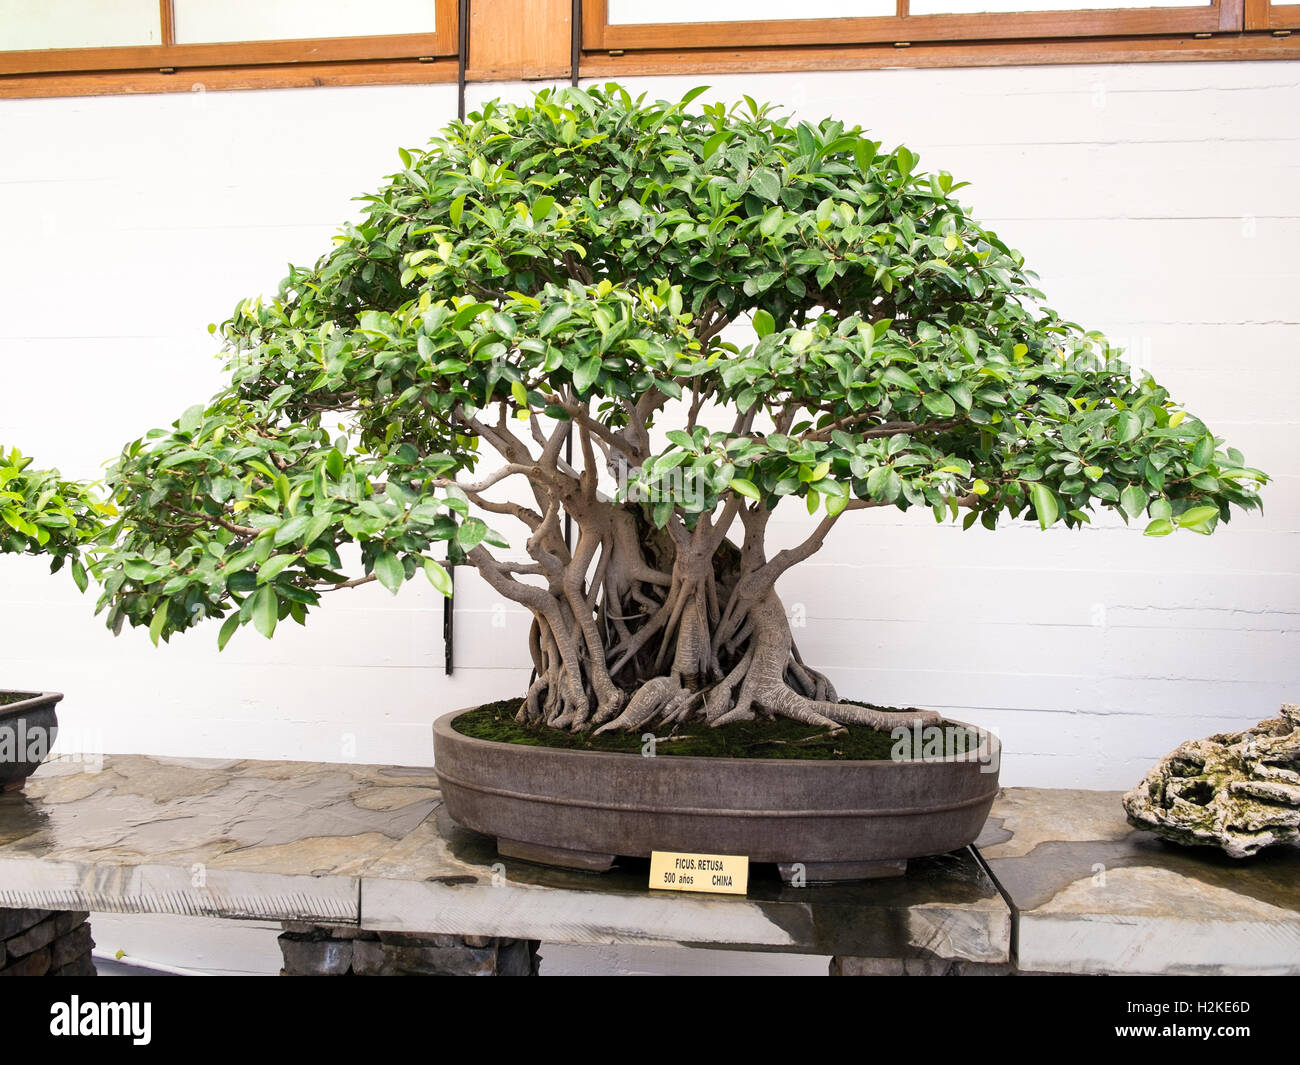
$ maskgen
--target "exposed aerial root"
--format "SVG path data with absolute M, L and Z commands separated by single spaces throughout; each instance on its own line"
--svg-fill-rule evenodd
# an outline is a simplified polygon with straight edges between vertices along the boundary
M 932 711 L 912 710 L 894 712 L 882 711 L 849 703 L 833 703 L 809 698 L 784 685 L 762 688 L 755 697 L 755 701 L 775 714 L 814 724 L 827 724 L 842 732 L 842 726 L 857 725 L 886 730 L 900 726 L 931 725 L 942 721 L 941 715 Z
M 704 700 L 703 712 L 705 720 L 712 724 L 716 724 L 736 709 L 736 704 L 732 704 L 732 696 L 738 686 L 743 684 L 753 657 L 752 649 L 747 651 L 730 673 L 710 689 Z M 746 705 L 742 711 L 747 709 Z
M 690 699 L 694 693 L 686 691 L 673 676 L 659 676 L 648 681 L 639 688 L 620 715 L 596 729 L 595 734 L 616 730 L 631 731 L 680 708 L 679 700 Z
M 746 699 L 711 722 L 713 727 L 717 727 L 735 722 L 754 720 L 756 716 L 751 703 Z
M 749 637 L 724 674 L 711 648 L 707 631 L 708 617 L 699 600 L 684 603 L 667 629 L 677 640 L 671 666 L 628 692 L 606 681 L 579 687 L 572 681 L 575 674 L 589 678 L 594 663 L 586 655 L 574 655 L 577 643 L 557 637 L 548 625 L 540 624 L 532 641 L 534 660 L 539 667 L 517 719 L 575 731 L 594 729 L 595 734 L 672 726 L 700 720 L 714 727 L 759 718 L 783 717 L 838 733 L 854 725 L 886 730 L 901 726 L 931 725 L 942 720 L 937 712 L 920 710 L 884 711 L 839 701 L 833 684 L 822 674 L 806 665 L 796 649 L 782 603 L 772 592 L 750 607 L 741 631 Z M 668 657 L 662 647 L 658 654 L 660 662 Z

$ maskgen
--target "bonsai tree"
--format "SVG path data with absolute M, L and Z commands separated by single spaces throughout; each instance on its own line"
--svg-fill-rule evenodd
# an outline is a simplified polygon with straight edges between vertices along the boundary
M 1149 378 L 1136 379 L 1104 342 L 1045 307 L 1021 256 L 966 214 L 949 173 L 922 174 L 908 148 L 889 150 L 841 122 L 797 123 L 754 101 L 689 109 L 700 88 L 676 103 L 648 102 L 614 86 L 539 93 L 528 107 L 491 102 L 417 151 L 400 151 L 402 167 L 313 267 L 292 267 L 274 298 L 244 300 L 219 330 L 229 353 L 230 387 L 124 450 L 110 477 L 120 516 L 97 569 L 111 626 L 147 625 L 155 640 L 221 616 L 220 645 L 249 622 L 268 638 L 288 617 L 301 623 L 324 592 L 374 580 L 393 591 L 421 571 L 445 594 L 451 584 L 441 559 L 475 568 L 496 592 L 532 613 L 529 649 L 535 671 L 519 719 L 572 730 L 642 728 L 701 718 L 713 724 L 777 715 L 828 728 L 934 719 L 841 702 L 829 680 L 801 658 L 775 587 L 784 573 L 816 553 L 833 527 L 861 510 L 892 507 L 992 529 L 1004 517 L 1075 528 L 1106 507 L 1158 537 L 1179 529 L 1208 534 L 1237 507 L 1254 508 L 1263 477 Z M 764 536 L 777 505 L 803 508 L 817 519 L 803 542 L 771 552 Z M 519 532 L 514 557 L 494 526 Z
M 51 572 L 57 572 L 70 563 L 70 573 L 83 593 L 89 582 L 82 556 L 103 529 L 105 519 L 113 513 L 112 507 L 98 499 L 88 485 L 63 479 L 56 469 L 31 469 L 32 460 L 17 450 L 0 446 L 0 553 L 49 555 L 51 559 Z

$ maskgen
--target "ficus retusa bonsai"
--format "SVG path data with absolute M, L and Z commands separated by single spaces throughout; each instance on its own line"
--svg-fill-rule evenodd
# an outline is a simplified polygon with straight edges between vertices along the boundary
M 840 701 L 829 680 L 801 658 L 775 584 L 856 512 L 889 506 L 992 529 L 1001 517 L 1077 527 L 1097 508 L 1113 509 L 1158 537 L 1179 528 L 1207 534 L 1236 507 L 1254 508 L 1263 477 L 1148 377 L 1135 377 L 1102 340 L 1048 310 L 1020 256 L 966 214 L 950 174 L 920 172 L 913 152 L 883 146 L 837 121 L 796 122 L 748 99 L 733 107 L 639 101 L 616 85 L 541 93 L 526 107 L 492 102 L 401 159 L 402 167 L 314 267 L 292 267 L 274 298 L 244 300 L 219 331 L 229 351 L 230 387 L 165 430 L 127 445 L 109 478 L 120 515 L 96 567 L 110 624 L 148 626 L 155 640 L 219 616 L 221 645 L 244 623 L 268 636 L 288 617 L 301 622 L 325 592 L 374 580 L 394 591 L 420 571 L 448 592 L 444 560 L 474 567 L 497 593 L 532 614 L 529 648 L 535 671 L 520 719 L 571 729 L 637 728 L 702 717 L 713 724 L 776 714 L 827 727 L 894 724 L 891 714 Z M 770 552 L 764 534 L 776 506 L 803 507 L 817 519 L 801 543 Z M 493 526 L 518 531 L 515 557 Z

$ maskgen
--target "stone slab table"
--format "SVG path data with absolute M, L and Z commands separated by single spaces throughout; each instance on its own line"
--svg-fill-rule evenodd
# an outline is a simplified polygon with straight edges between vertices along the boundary
M 775 867 L 754 866 L 748 897 L 656 892 L 647 889 L 648 862 L 627 860 L 605 875 L 557 870 L 497 856 L 493 840 L 459 827 L 446 816 L 433 770 L 323 763 L 207 760 L 109 755 L 98 773 L 74 764 L 46 764 L 28 782 L 24 792 L 0 796 L 0 907 L 186 914 L 291 922 L 299 937 L 308 926 L 436 937 L 464 936 L 500 942 L 536 940 L 601 944 L 677 944 L 909 961 L 928 966 L 1005 964 L 1010 957 L 1010 911 L 970 849 L 911 862 L 906 877 L 849 884 L 794 887 L 783 884 Z
M 1120 803 L 1121 792 L 1004 788 L 975 846 L 1014 909 L 1017 965 L 1023 971 L 1091 973 L 1256 975 L 1300 973 L 1300 846 L 1283 846 L 1265 850 L 1252 859 L 1234 860 L 1211 848 L 1184 848 L 1130 827 Z

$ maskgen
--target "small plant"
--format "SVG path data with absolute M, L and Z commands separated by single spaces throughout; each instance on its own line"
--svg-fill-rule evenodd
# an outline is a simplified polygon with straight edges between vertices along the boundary
M 0 447 L 0 552 L 51 556 L 51 572 L 57 572 L 70 563 L 70 571 L 79 588 L 84 592 L 88 583 L 87 568 L 81 559 L 114 509 L 97 498 L 90 486 L 62 478 L 56 469 L 31 469 L 32 460 L 17 450 Z
M 146 625 L 155 640 L 219 616 L 221 646 L 245 623 L 269 637 L 286 618 L 302 623 L 324 592 L 374 580 L 393 591 L 421 571 L 444 593 L 450 580 L 439 558 L 475 567 L 496 593 L 532 613 L 529 648 L 535 670 L 520 720 L 573 730 L 652 727 L 690 719 L 716 724 L 777 715 L 828 728 L 934 719 L 841 702 L 829 680 L 801 657 L 775 583 L 818 550 L 833 527 L 854 512 L 893 507 L 992 530 L 1004 518 L 1077 528 L 1101 507 L 1159 537 L 1179 529 L 1208 534 L 1237 507 L 1254 508 L 1263 476 L 1148 377 L 1136 378 L 1102 339 L 1050 311 L 1022 259 L 953 198 L 961 184 L 837 121 L 795 122 L 747 98 L 735 107 L 645 101 L 612 86 L 539 93 L 528 107 L 489 103 L 418 151 L 401 151 L 402 167 L 315 267 L 293 268 L 274 298 L 244 300 L 220 330 L 230 353 L 230 387 L 124 451 L 109 480 L 122 514 L 98 567 L 110 626 Z M 802 542 L 769 551 L 766 532 L 776 507 L 799 507 L 818 519 Z M 521 530 L 522 561 L 488 522 Z

